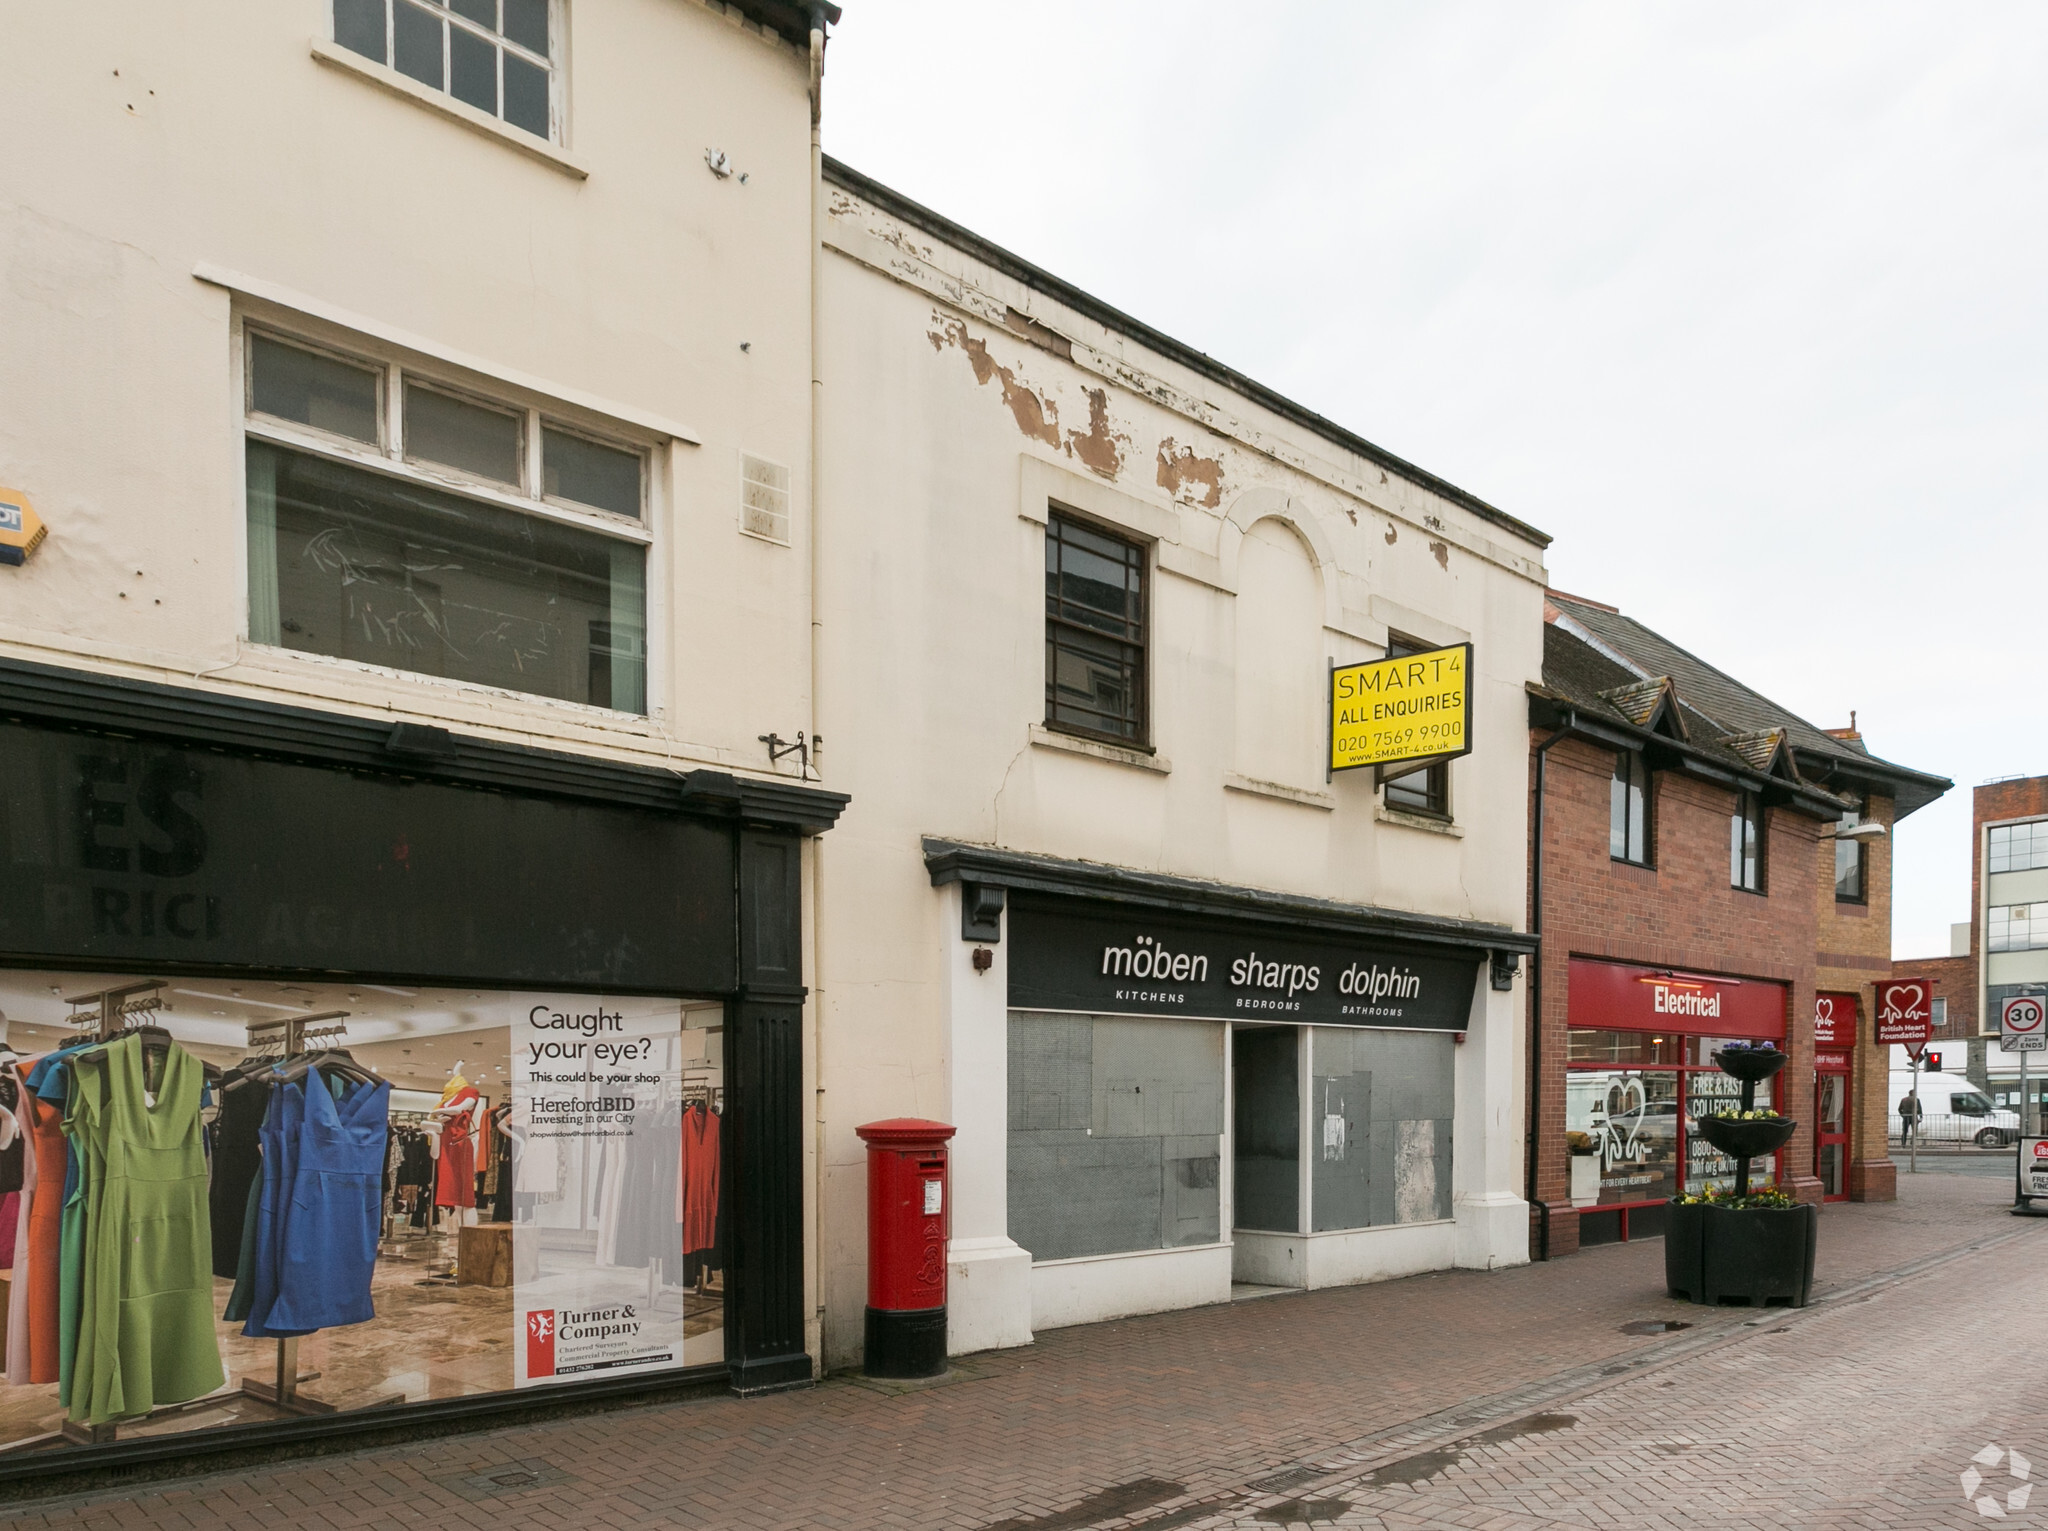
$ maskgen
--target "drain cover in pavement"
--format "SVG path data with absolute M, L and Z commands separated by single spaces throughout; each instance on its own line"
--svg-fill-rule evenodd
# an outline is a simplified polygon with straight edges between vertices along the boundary
M 1620 1332 L 1631 1335 L 1655 1335 L 1684 1330 L 1692 1327 L 1691 1322 L 1668 1320 L 1647 1320 L 1626 1323 L 1620 1326 Z

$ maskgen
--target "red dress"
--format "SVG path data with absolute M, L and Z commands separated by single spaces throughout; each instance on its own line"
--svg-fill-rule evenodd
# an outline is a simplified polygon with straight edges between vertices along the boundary
M 447 1120 L 440 1136 L 440 1152 L 436 1168 L 435 1203 L 437 1207 L 470 1208 L 475 1207 L 475 1146 L 472 1111 L 465 1109 Z M 445 1107 L 470 1106 L 480 1097 L 473 1088 L 465 1088 L 445 1103 Z
M 683 1112 L 677 1217 L 682 1226 L 682 1248 L 686 1255 L 714 1248 L 717 1242 L 717 1210 L 719 1190 L 722 1118 L 699 1103 Z

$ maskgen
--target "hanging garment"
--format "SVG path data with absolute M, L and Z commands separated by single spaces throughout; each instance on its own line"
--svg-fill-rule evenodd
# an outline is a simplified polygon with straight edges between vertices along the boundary
M 717 1245 L 717 1219 L 721 1171 L 722 1117 L 698 1102 L 685 1113 L 682 1126 L 682 1159 L 678 1193 L 678 1220 L 682 1226 L 682 1244 L 685 1254 L 698 1254 Z
M 233 1279 L 238 1273 L 241 1254 L 241 1235 L 251 1186 L 261 1174 L 260 1134 L 270 1095 L 260 1077 L 245 1077 L 222 1092 L 220 1112 L 216 1122 L 209 1192 L 209 1212 L 215 1276 Z
M 86 1180 L 92 1189 L 86 1259 L 87 1299 L 70 1411 L 72 1419 L 97 1424 L 145 1414 L 154 1407 L 189 1401 L 221 1386 L 225 1379 L 211 1308 L 212 1280 L 206 1172 L 200 1117 L 204 1077 L 201 1063 L 175 1043 L 166 1046 L 153 1105 L 146 1099 L 143 1038 L 130 1035 L 105 1044 L 103 1060 L 82 1065 L 74 1083 L 85 1098 L 73 1114 L 90 1138 Z
M 23 1190 L 26 1127 L 19 1113 L 20 1083 L 12 1067 L 13 1058 L 0 1059 L 0 1116 L 5 1116 L 4 1131 L 0 1131 L 0 1196 Z M 0 1266 L 9 1265 L 10 1261 L 0 1260 Z
M 245 1317 L 243 1335 L 253 1338 L 288 1338 L 312 1332 L 309 1328 L 273 1326 L 267 1321 L 279 1295 L 286 1216 L 295 1186 L 300 1143 L 309 1087 L 315 1087 L 315 1075 L 303 1081 L 277 1081 L 273 1083 L 261 1137 L 263 1168 L 255 1189 L 257 1212 L 249 1227 L 249 1245 L 244 1257 L 250 1278 L 245 1292 L 239 1277 L 229 1316 Z
M 62 1220 L 69 1155 L 60 1109 L 29 1090 L 23 1093 L 36 1169 L 26 1225 L 26 1282 L 22 1292 L 26 1333 L 27 1381 L 40 1384 L 55 1383 L 59 1378 L 59 1362 Z
M 268 1329 L 301 1332 L 369 1321 L 374 1315 L 371 1286 L 381 1220 L 381 1171 L 386 1143 L 390 1083 L 356 1083 L 341 1103 L 308 1080 L 297 1156 L 279 1249 L 277 1295 L 267 1314 L 251 1315 Z
M 28 1333 L 29 1230 L 37 1172 L 32 1132 L 25 1131 L 23 1139 L 24 1153 L 24 1182 L 16 1215 L 15 1262 L 7 1317 L 6 1380 L 10 1385 L 27 1385 L 30 1380 L 30 1347 Z M 28 1115 L 24 1106 L 21 1118 L 26 1128 Z M 14 1071 L 18 1085 L 22 1077 L 17 1065 Z

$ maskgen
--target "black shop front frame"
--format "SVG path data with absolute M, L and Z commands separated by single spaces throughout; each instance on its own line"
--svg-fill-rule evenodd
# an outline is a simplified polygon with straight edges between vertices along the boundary
M 721 1006 L 729 1236 L 726 1246 L 724 1363 L 714 1368 L 554 1384 L 542 1395 L 550 1404 L 715 1377 L 747 1391 L 809 1381 L 803 1294 L 801 841 L 835 822 L 844 795 L 708 770 L 680 773 L 507 745 L 431 727 L 344 716 L 8 660 L 0 677 L 0 966 L 77 974 L 145 974 L 203 988 L 252 980 L 678 998 Z M 532 1391 L 488 1394 L 0 1458 L 0 1480 L 152 1460 L 532 1406 Z

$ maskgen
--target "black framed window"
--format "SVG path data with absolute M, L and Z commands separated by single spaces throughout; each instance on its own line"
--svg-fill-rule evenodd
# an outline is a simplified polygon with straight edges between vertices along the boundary
M 1617 752 L 1611 785 L 1610 854 L 1613 859 L 1644 865 L 1649 864 L 1649 771 L 1641 753 L 1633 750 Z
M 551 0 L 332 0 L 333 38 L 338 45 L 546 140 L 559 137 Z
M 1059 730 L 1144 747 L 1148 736 L 1146 679 L 1146 548 L 1056 512 L 1049 517 L 1046 535 L 1046 724 Z
M 1387 807 L 1446 819 L 1450 817 L 1449 792 L 1449 762 L 1440 760 L 1399 774 L 1382 774 L 1384 803 Z M 1395 658 L 1423 652 L 1438 646 L 1390 632 L 1386 657 Z
M 1762 810 L 1758 793 L 1743 791 L 1737 794 L 1736 805 L 1730 820 L 1730 883 L 1736 888 L 1754 892 L 1762 892 Z
M 1861 824 L 1860 807 L 1844 812 L 1838 823 L 1835 841 L 1835 897 L 1838 902 L 1863 903 L 1867 901 L 1866 843 L 1846 837 L 1846 832 Z

